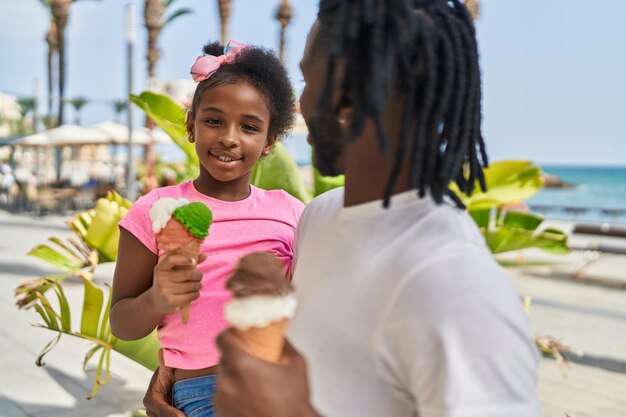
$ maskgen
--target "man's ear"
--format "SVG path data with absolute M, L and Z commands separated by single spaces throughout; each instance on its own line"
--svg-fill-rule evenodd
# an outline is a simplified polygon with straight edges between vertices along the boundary
M 341 125 L 346 127 L 351 125 L 354 106 L 353 96 L 351 92 L 343 92 L 337 105 L 335 113 L 337 119 Z
M 186 127 L 188 135 L 188 138 L 189 142 L 194 143 L 195 139 L 193 135 L 194 127 L 194 117 L 192 113 L 188 111 L 187 114 L 186 123 Z
M 277 136 L 275 135 L 268 135 L 267 141 L 262 151 L 262 156 L 267 156 L 270 152 L 272 148 L 275 144 L 277 140 Z

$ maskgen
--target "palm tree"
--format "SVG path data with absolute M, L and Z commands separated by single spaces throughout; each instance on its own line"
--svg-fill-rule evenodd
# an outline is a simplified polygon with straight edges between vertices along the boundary
M 54 68 L 54 56 L 58 53 L 57 32 L 57 28 L 53 18 L 50 15 L 50 26 L 45 39 L 48 46 L 47 66 L 48 100 L 47 99 L 48 107 L 48 114 L 53 115 L 53 100 L 55 79 L 54 77 L 55 73 Z M 44 4 L 48 0 L 41 0 Z
M 158 38 L 163 28 L 170 24 L 174 20 L 179 17 L 186 14 L 192 13 L 192 10 L 188 8 L 179 9 L 170 14 L 167 18 L 163 18 L 166 10 L 169 9 L 176 0 L 145 0 L 144 5 L 144 19 L 146 28 L 148 32 L 148 50 L 147 54 L 148 68 L 148 76 L 151 81 L 155 78 L 156 72 L 156 66 L 157 62 L 160 57 L 160 52 L 158 46 Z
M 123 111 L 127 109 L 127 101 L 123 100 L 113 100 L 111 104 L 112 104 L 114 112 L 115 112 L 115 121 L 119 123 L 120 123 L 120 116 Z
M 218 0 L 218 6 L 219 10 L 220 22 L 221 33 L 220 40 L 224 46 L 228 40 L 229 24 L 229 20 L 231 9 L 231 0 Z
M 80 120 L 80 113 L 83 106 L 88 103 L 88 100 L 84 97 L 76 97 L 70 100 L 69 101 L 69 102 L 74 108 L 76 114 L 75 117 L 75 122 L 76 126 L 81 124 Z
M 160 52 L 158 46 L 158 38 L 162 30 L 177 18 L 183 15 L 192 13 L 192 10 L 188 8 L 179 9 L 171 13 L 168 17 L 164 17 L 166 10 L 169 9 L 176 0 L 145 0 L 144 5 L 144 19 L 146 28 L 148 32 L 148 50 L 147 55 L 148 67 L 149 85 L 152 85 L 156 74 L 156 66 L 157 62 L 160 57 Z M 150 190 L 158 185 L 156 178 L 154 167 L 155 163 L 154 150 L 154 142 L 151 140 L 146 147 L 145 157 L 146 161 L 146 188 Z M 146 116 L 146 127 L 151 129 L 153 125 L 149 118 Z
M 49 96 L 52 97 L 52 80 L 53 76 L 52 63 L 55 52 L 58 54 L 58 116 L 57 118 L 58 124 L 62 124 L 64 120 L 64 105 L 65 83 L 66 72 L 65 55 L 66 44 L 65 41 L 65 32 L 69 18 L 71 4 L 80 0 L 40 0 L 41 4 L 45 7 L 49 9 L 52 17 L 51 25 L 46 38 L 49 47 L 48 56 L 48 66 Z M 49 115 L 52 115 L 51 108 L 52 110 L 51 98 L 49 98 Z
M 42 122 L 46 129 L 51 129 L 59 125 L 58 120 L 54 115 L 44 115 L 42 118 Z
M 275 17 L 279 22 L 281 26 L 279 48 L 279 57 L 280 61 L 284 63 L 285 36 L 285 30 L 290 22 L 293 15 L 291 6 L 288 0 L 282 0 L 279 6 Z
M 72 0 L 48 0 L 53 18 L 56 25 L 56 29 L 58 53 L 58 92 L 59 96 L 58 123 L 63 125 L 64 117 L 64 107 L 65 81 L 66 72 L 65 61 L 65 50 L 66 46 L 65 39 L 65 32 L 67 25 Z

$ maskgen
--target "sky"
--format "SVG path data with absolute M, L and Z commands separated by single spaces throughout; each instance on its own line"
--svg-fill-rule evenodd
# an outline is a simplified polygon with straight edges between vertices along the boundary
M 542 164 L 570 164 L 626 166 L 626 25 L 622 22 L 626 12 L 626 0 L 599 0 L 595 2 L 576 0 L 481 0 L 482 10 L 477 29 L 483 79 L 483 132 L 491 159 L 529 159 Z M 137 45 L 135 49 L 134 93 L 138 93 L 147 87 L 146 32 L 142 22 L 143 0 L 82 0 L 73 5 L 67 31 L 67 97 L 84 96 L 92 101 L 84 107 L 81 116 L 84 125 L 114 118 L 111 99 L 124 99 L 126 92 L 125 4 L 136 4 Z M 20 96 L 46 95 L 46 45 L 44 38 L 50 18 L 38 0 L 0 0 L 0 91 Z M 217 0 L 176 0 L 172 9 L 187 7 L 194 9 L 193 15 L 183 16 L 164 29 L 160 38 L 161 58 L 157 67 L 158 78 L 165 80 L 183 79 L 189 77 L 189 69 L 206 41 L 220 38 Z M 277 48 L 279 27 L 273 16 L 279 0 L 233 0 L 229 38 L 252 44 Z M 287 67 L 294 83 L 299 86 L 302 78 L 298 66 L 308 31 L 315 18 L 317 0 L 292 0 L 294 17 L 287 31 Z M 67 121 L 74 120 L 72 108 L 67 106 Z M 43 98 L 39 113 L 46 112 Z

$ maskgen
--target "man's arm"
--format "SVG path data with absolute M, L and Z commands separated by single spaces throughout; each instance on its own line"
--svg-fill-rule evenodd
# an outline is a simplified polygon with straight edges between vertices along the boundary
M 241 346 L 229 329 L 219 336 L 217 341 L 221 352 L 220 373 L 218 377 L 215 404 L 218 417 L 321 417 L 311 405 L 305 359 L 286 341 L 282 357 L 278 364 L 269 363 L 250 355 Z

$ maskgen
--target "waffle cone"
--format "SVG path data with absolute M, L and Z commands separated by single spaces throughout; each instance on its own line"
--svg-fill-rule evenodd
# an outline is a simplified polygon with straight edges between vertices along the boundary
M 279 321 L 271 323 L 267 326 L 260 328 L 250 328 L 244 331 L 233 328 L 232 331 L 236 338 L 254 355 L 268 362 L 277 363 L 281 358 L 285 340 L 285 329 L 288 323 L 288 319 L 284 319 Z
M 203 240 L 190 235 L 178 221 L 171 219 L 161 231 L 156 236 L 158 248 L 172 255 L 182 255 L 191 257 L 199 261 L 200 247 Z M 181 307 L 182 324 L 187 324 L 189 319 L 190 302 Z
M 188 242 L 183 246 L 177 249 L 170 251 L 171 254 L 178 254 L 187 256 L 195 258 L 197 262 L 200 252 L 200 246 L 201 242 L 197 239 L 192 239 L 194 240 Z M 191 303 L 185 303 L 181 308 L 181 318 L 183 324 L 187 324 L 189 320 L 190 311 L 190 307 Z

